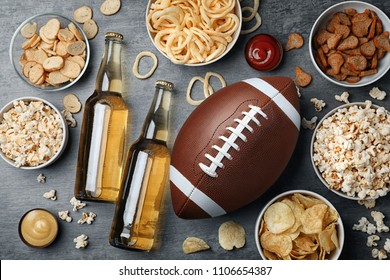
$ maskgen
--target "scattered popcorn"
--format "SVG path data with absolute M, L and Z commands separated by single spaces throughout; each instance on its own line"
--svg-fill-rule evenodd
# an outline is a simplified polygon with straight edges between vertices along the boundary
M 75 247 L 76 249 L 85 248 L 88 244 L 88 240 L 87 242 L 88 236 L 84 234 L 79 235 L 81 236 L 76 237 L 73 241 L 76 243 Z
M 376 200 L 374 199 L 370 199 L 366 200 L 358 200 L 358 204 L 360 205 L 364 205 L 367 209 L 374 208 L 376 204 Z
M 313 147 L 313 160 L 322 176 L 330 188 L 344 193 L 351 197 L 357 197 L 361 199 L 374 199 L 386 195 L 389 191 L 390 178 L 389 174 L 390 170 L 390 114 L 383 106 L 376 109 L 371 108 L 372 103 L 367 100 L 365 107 L 355 105 L 348 108 L 341 109 L 323 121 L 321 126 L 317 130 Z
M 73 211 L 78 211 L 80 209 L 84 208 L 86 205 L 86 203 L 84 203 L 79 200 L 78 201 L 75 197 L 72 197 L 71 201 L 70 199 L 70 202 L 73 207 Z
M 389 232 L 389 227 L 388 227 L 384 224 L 383 219 L 385 218 L 384 214 L 378 211 L 373 211 L 372 210 L 371 215 L 376 223 L 376 228 L 379 233 L 384 232 Z
M 362 217 L 358 222 L 358 224 L 354 224 L 352 228 L 354 230 L 364 232 L 369 234 L 373 234 L 376 232 L 376 228 L 374 224 L 370 223 L 366 217 Z
M 65 110 L 64 110 L 62 111 L 61 112 L 61 113 L 63 116 L 65 120 L 68 125 L 69 126 L 73 128 L 77 126 L 77 123 L 73 116 L 69 111 Z
M 25 102 L 21 100 L 13 102 L 13 107 L 3 114 L 3 119 L 0 123 L 0 148 L 6 157 L 14 162 L 16 167 L 27 166 L 31 167 L 40 165 L 50 160 L 60 149 L 63 139 L 63 128 L 60 116 L 49 106 L 40 101 Z
M 69 223 L 72 221 L 72 217 L 69 216 L 69 211 L 65 210 L 67 211 L 62 211 L 58 212 L 58 215 L 60 219 L 65 221 Z
M 385 91 L 381 91 L 378 87 L 374 87 L 370 90 L 369 95 L 373 98 L 378 100 L 382 100 L 386 97 L 386 93 Z
M 335 95 L 335 99 L 338 101 L 343 102 L 347 104 L 348 103 L 350 103 L 348 99 L 350 94 L 348 92 L 344 92 L 340 95 Z
M 310 101 L 314 106 L 316 111 L 318 112 L 322 111 L 322 110 L 326 105 L 326 103 L 322 100 L 320 100 L 316 98 L 311 98 Z
M 77 223 L 82 224 L 86 223 L 88 224 L 92 224 L 92 221 L 93 223 L 95 216 L 96 218 L 96 214 L 92 212 L 86 213 L 87 212 L 83 212 L 81 220 L 80 218 Z
M 384 250 L 388 253 L 390 253 L 390 239 L 388 238 L 386 238 L 386 241 L 384 245 Z
M 45 192 L 43 195 L 44 198 L 50 199 L 54 201 L 57 200 L 56 194 L 56 190 L 50 190 L 49 192 Z
M 378 258 L 380 260 L 387 259 L 387 254 L 385 250 L 383 249 L 379 250 L 375 248 L 372 251 L 372 257 L 374 258 Z
M 367 225 L 366 232 L 368 234 L 375 234 L 376 232 L 376 226 L 374 224 L 370 223 Z
M 377 235 L 370 235 L 369 237 L 368 235 L 367 242 L 368 243 L 366 243 L 368 247 L 374 247 L 378 245 L 375 241 L 381 240 L 379 239 L 381 238 Z
M 39 174 L 37 178 L 37 181 L 40 183 L 45 183 L 46 181 L 46 176 L 45 178 L 44 174 Z
M 301 123 L 303 128 L 306 129 L 311 129 L 311 130 L 315 129 L 317 122 L 318 117 L 316 116 L 314 116 L 314 117 L 310 119 L 312 120 L 307 120 L 307 119 L 303 117 Z

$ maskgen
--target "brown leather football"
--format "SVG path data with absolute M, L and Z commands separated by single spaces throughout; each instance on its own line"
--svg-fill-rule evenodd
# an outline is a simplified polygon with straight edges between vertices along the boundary
M 181 218 L 194 219 L 219 216 L 235 210 L 244 206 L 256 199 L 272 185 L 282 173 L 289 161 L 295 148 L 298 137 L 300 125 L 299 102 L 296 86 L 290 78 L 284 77 L 265 77 L 244 80 L 228 86 L 213 94 L 198 106 L 190 115 L 183 125 L 176 138 L 172 152 L 170 172 L 170 183 L 172 202 L 175 213 Z

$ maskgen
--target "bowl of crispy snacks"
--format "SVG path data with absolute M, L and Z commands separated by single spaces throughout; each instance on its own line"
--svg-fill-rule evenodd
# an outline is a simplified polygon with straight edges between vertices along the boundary
M 83 30 L 73 21 L 63 16 L 50 13 L 44 13 L 29 18 L 22 23 L 16 30 L 11 41 L 9 55 L 14 68 L 20 77 L 31 86 L 47 91 L 58 91 L 69 87 L 76 83 L 84 73 L 89 63 L 90 51 L 88 40 Z
M 357 1 L 347 1 L 333 5 L 322 13 L 315 22 L 310 33 L 309 45 L 310 57 L 315 67 L 321 75 L 331 82 L 341 86 L 350 87 L 359 87 L 368 85 L 376 81 L 385 75 L 390 67 L 390 55 L 386 53 L 390 51 L 389 33 L 390 29 L 390 21 L 386 14 L 374 5 L 368 3 Z
M 56 161 L 65 150 L 68 138 L 68 128 L 65 120 L 58 109 L 51 103 L 43 99 L 35 97 L 24 97 L 15 99 L 4 106 L 0 111 L 0 157 L 13 166 L 23 169 L 38 169 L 46 167 Z
M 312 138 L 310 152 L 313 167 L 318 177 L 325 186 L 336 194 L 349 199 L 357 200 L 374 199 L 384 196 L 388 193 L 390 181 L 389 177 L 390 163 L 390 113 L 383 107 L 373 105 L 370 101 L 345 104 L 334 109 L 324 116 L 315 129 Z
M 344 243 L 344 230 L 342 221 L 337 211 L 329 201 L 317 193 L 305 190 L 294 190 L 282 193 L 271 200 L 263 209 L 260 213 L 257 220 L 255 230 L 255 238 L 257 247 L 261 256 L 265 260 L 337 260 L 341 254 Z
M 238 0 L 194 1 L 179 1 L 174 3 L 169 1 L 155 0 L 150 0 L 146 9 L 146 23 L 149 36 L 158 51 L 175 64 L 183 64 L 189 66 L 202 66 L 210 64 L 220 59 L 224 56 L 232 49 L 240 34 L 242 22 L 241 6 Z

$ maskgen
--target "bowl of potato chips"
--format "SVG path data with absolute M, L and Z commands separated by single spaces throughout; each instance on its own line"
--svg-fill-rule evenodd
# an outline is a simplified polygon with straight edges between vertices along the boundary
M 261 257 L 265 260 L 337 260 L 341 254 L 344 242 L 344 230 L 342 221 L 339 214 L 332 204 L 326 199 L 317 193 L 305 190 L 295 190 L 282 193 L 271 200 L 263 209 L 260 213 L 257 220 L 255 230 L 255 238 L 257 247 Z
M 202 66 L 210 64 L 220 59 L 228 53 L 234 46 L 240 34 L 242 22 L 242 14 L 239 0 L 232 0 L 200 1 L 180 1 L 174 2 L 159 0 L 150 0 L 146 9 L 146 23 L 149 36 L 157 50 L 175 64 L 180 64 L 188 66 Z

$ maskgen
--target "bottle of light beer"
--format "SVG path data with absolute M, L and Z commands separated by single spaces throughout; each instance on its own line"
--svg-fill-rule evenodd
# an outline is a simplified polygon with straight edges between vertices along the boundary
M 123 36 L 118 33 L 110 32 L 105 34 L 105 48 L 100 67 L 97 75 L 95 91 L 87 100 L 84 109 L 83 121 L 81 131 L 76 176 L 75 189 L 74 194 L 77 199 L 86 200 L 111 202 L 115 202 L 118 196 L 122 176 L 128 113 L 128 108 L 122 95 L 121 52 Z
M 144 250 L 148 251 L 153 247 L 156 231 L 156 227 L 160 213 L 164 190 L 168 182 L 169 178 L 170 153 L 167 147 L 169 114 L 173 84 L 165 81 L 157 81 L 155 93 L 153 101 L 143 126 L 141 134 L 137 141 L 132 145 L 128 153 L 125 170 L 113 220 L 110 236 L 110 244 L 116 247 L 128 249 Z

